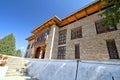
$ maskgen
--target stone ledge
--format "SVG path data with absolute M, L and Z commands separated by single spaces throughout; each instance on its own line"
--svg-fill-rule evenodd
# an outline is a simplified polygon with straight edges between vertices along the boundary
M 95 61 L 91 60 L 82 60 L 79 62 L 84 63 L 96 64 L 100 64 L 113 65 L 120 65 L 120 60 L 112 61 L 108 61 L 96 60 Z

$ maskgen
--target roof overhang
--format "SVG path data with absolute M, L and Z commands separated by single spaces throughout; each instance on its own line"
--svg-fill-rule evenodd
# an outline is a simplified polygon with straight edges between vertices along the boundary
M 105 1 L 95 1 L 93 2 L 87 6 L 84 7 L 79 10 L 68 16 L 63 19 L 62 20 L 58 25 L 59 27 L 63 27 L 63 26 L 73 22 L 87 16 L 101 10 L 102 9 L 106 7 L 102 5 L 106 3 Z
M 27 38 L 26 39 L 26 40 L 30 41 L 35 39 L 35 35 L 33 35 Z
M 95 0 L 95 1 L 88 5 L 75 12 L 68 16 L 62 19 L 63 20 L 60 19 L 56 16 L 55 16 L 51 18 L 41 25 L 36 28 L 32 30 L 33 35 L 27 38 L 26 40 L 30 40 L 29 41 L 34 39 L 35 38 L 34 34 L 36 34 L 42 30 L 55 24 L 56 24 L 60 27 L 62 27 L 66 25 L 76 21 L 82 18 L 90 15 L 107 7 L 103 6 L 103 5 L 107 3 L 104 1 Z
M 102 5 L 107 4 L 105 3 L 107 2 L 103 1 L 96 0 L 94 1 L 88 5 L 80 9 L 68 16 L 62 19 L 63 20 L 60 19 L 56 16 L 55 16 L 51 18 L 41 25 L 33 30 L 32 33 L 35 34 L 39 32 L 41 30 L 52 25 L 56 24 L 60 27 L 64 27 L 63 26 L 73 22 L 87 16 L 101 10 L 102 9 L 106 7 Z
M 44 23 L 33 30 L 32 31 L 33 34 L 37 34 L 37 33 L 45 28 L 52 26 L 52 25 L 60 23 L 62 21 L 56 16 L 55 16 L 51 18 Z

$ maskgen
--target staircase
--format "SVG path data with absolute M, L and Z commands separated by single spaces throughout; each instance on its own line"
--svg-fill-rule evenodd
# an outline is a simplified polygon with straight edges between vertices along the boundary
M 39 80 L 35 78 L 33 78 L 27 75 L 26 71 L 25 71 L 27 67 L 26 66 L 26 65 L 28 61 L 26 58 L 17 57 L 13 56 L 8 56 L 8 62 L 6 66 L 8 66 L 8 70 L 7 71 L 6 76 L 0 77 L 0 80 Z
M 8 64 L 7 62 L 8 69 L 6 75 L 7 76 L 20 76 L 25 75 L 24 71 L 26 67 L 25 64 L 26 64 L 28 60 L 27 60 L 24 58 L 18 57 L 8 56 Z

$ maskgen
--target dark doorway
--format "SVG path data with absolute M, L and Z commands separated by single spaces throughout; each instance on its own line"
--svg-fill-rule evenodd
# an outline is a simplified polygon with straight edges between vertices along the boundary
M 39 46 L 36 50 L 35 58 L 39 58 L 40 54 L 40 48 Z
M 75 59 L 80 59 L 80 55 L 79 44 L 75 44 Z
M 45 50 L 43 50 L 42 53 L 41 59 L 44 59 L 45 55 Z

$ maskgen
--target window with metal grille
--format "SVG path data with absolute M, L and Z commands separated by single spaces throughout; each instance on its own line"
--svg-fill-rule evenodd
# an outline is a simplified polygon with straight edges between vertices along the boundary
M 60 59 L 65 59 L 66 47 L 67 46 L 61 46 L 63 47 L 58 47 L 58 54 L 57 58 Z
M 31 48 L 33 48 L 34 44 L 35 43 L 32 43 Z
M 49 30 L 47 31 L 42 33 L 38 35 L 35 41 L 35 42 L 42 41 L 46 40 L 48 33 L 49 35 Z
M 59 39 L 58 44 L 65 44 L 66 42 L 66 30 L 63 30 L 59 32 Z
M 79 48 L 79 44 L 75 44 L 75 59 L 80 59 L 80 53 Z
M 71 39 L 82 38 L 82 28 L 80 27 L 76 28 L 75 28 L 71 30 Z
M 114 39 L 108 39 L 110 40 L 106 40 L 108 50 L 110 59 L 119 59 L 118 51 L 117 50 Z
M 31 48 L 30 47 L 30 44 L 28 44 L 27 49 Z
M 96 21 L 95 23 L 97 34 L 103 33 L 111 31 L 117 30 L 117 28 L 110 25 L 106 26 L 103 25 L 103 19 Z

